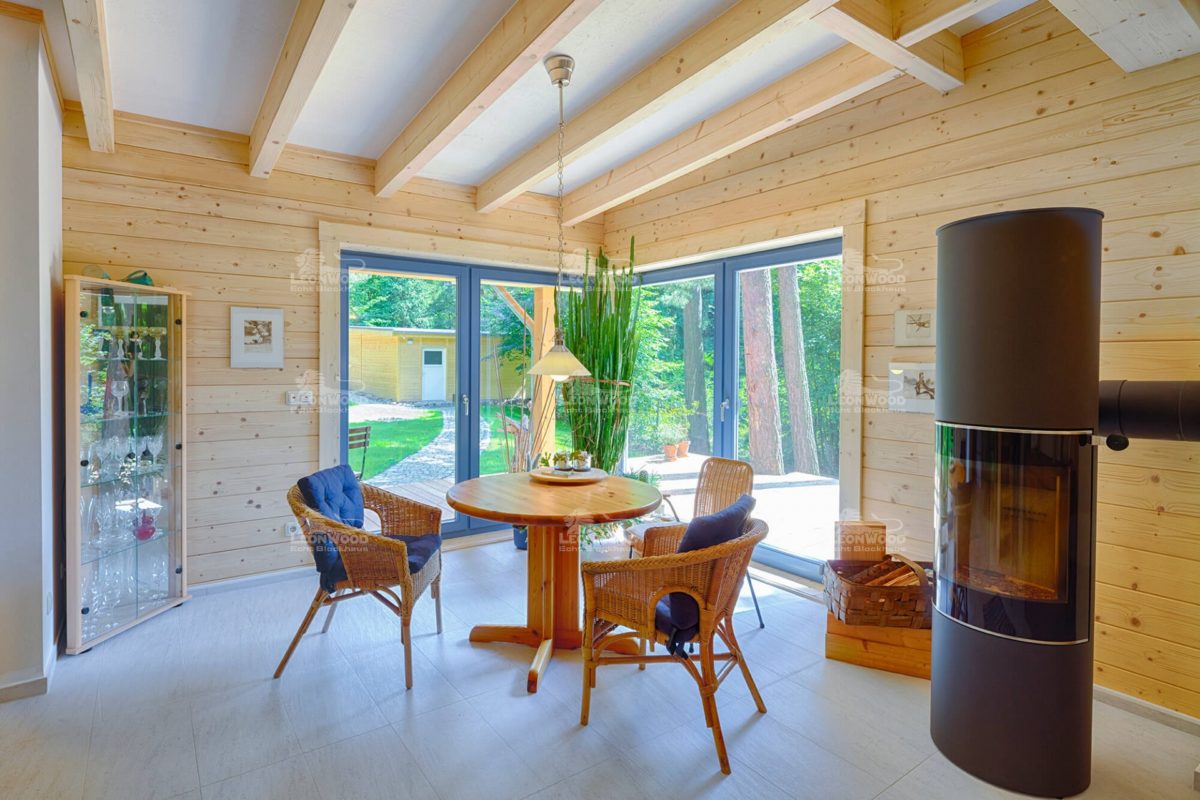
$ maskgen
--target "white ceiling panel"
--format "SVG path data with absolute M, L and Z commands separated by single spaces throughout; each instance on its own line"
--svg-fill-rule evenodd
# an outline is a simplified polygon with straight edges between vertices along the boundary
M 106 7 L 114 107 L 123 111 L 241 133 L 250 131 L 297 5 L 297 0 L 107 0 Z
M 734 0 L 607 0 L 563 40 L 555 51 L 573 55 L 577 65 L 571 84 L 566 91 L 566 112 L 568 120 L 734 4 Z M 475 186 L 553 131 L 557 120 L 557 96 L 543 68 L 532 69 L 425 167 L 422 176 Z
M 980 12 L 962 21 L 951 27 L 951 31 L 957 35 L 962 36 L 1026 6 L 1031 4 L 1036 0 L 1001 0 Z
M 634 126 L 619 137 L 599 147 L 568 165 L 564 172 L 565 189 L 570 191 L 721 111 L 734 103 L 843 45 L 844 40 L 811 20 L 776 26 L 771 36 L 754 56 L 732 63 L 711 79 Z M 553 194 L 557 187 L 556 178 L 551 178 L 534 187 L 532 191 Z
M 336 152 L 377 158 L 511 7 L 513 0 L 359 0 L 315 87 L 289 139 L 293 143 Z

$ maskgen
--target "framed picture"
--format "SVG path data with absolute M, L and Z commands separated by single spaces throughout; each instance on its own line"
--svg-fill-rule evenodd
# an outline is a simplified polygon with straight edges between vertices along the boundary
M 894 346 L 935 346 L 935 311 L 931 309 L 905 309 L 895 312 L 894 329 Z
M 935 365 L 931 363 L 889 363 L 889 408 L 894 411 L 916 413 L 930 413 L 934 412 L 935 386 Z
M 230 324 L 230 368 L 284 368 L 284 313 L 282 308 L 231 307 Z

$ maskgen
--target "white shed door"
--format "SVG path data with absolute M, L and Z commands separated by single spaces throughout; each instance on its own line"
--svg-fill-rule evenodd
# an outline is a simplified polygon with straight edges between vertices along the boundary
M 427 348 L 422 350 L 422 401 L 444 401 L 446 397 L 446 349 L 439 349 Z

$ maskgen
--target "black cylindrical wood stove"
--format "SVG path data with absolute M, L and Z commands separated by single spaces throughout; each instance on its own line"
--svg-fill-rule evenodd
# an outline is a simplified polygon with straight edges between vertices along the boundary
M 951 223 L 938 230 L 935 435 L 936 610 L 933 623 L 931 735 L 938 748 L 956 765 L 992 784 L 1028 794 L 1059 797 L 1081 793 L 1090 782 L 1095 459 L 1093 437 L 1098 425 L 1101 212 L 1089 209 L 1061 208 L 998 213 Z

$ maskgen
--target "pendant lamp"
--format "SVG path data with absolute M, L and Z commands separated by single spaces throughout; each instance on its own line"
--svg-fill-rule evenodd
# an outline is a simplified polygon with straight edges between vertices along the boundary
M 559 103 L 559 113 L 557 139 L 557 225 L 558 232 L 557 273 L 555 296 L 556 306 L 562 286 L 565 259 L 564 206 L 564 143 L 565 129 L 564 106 L 564 89 L 570 82 L 574 67 L 574 59 L 567 55 L 556 54 L 546 57 L 544 64 L 553 85 L 558 89 Z M 555 327 L 554 344 L 529 370 L 529 374 L 548 377 L 557 382 L 563 382 L 575 377 L 590 377 L 590 372 L 565 345 L 562 327 Z

